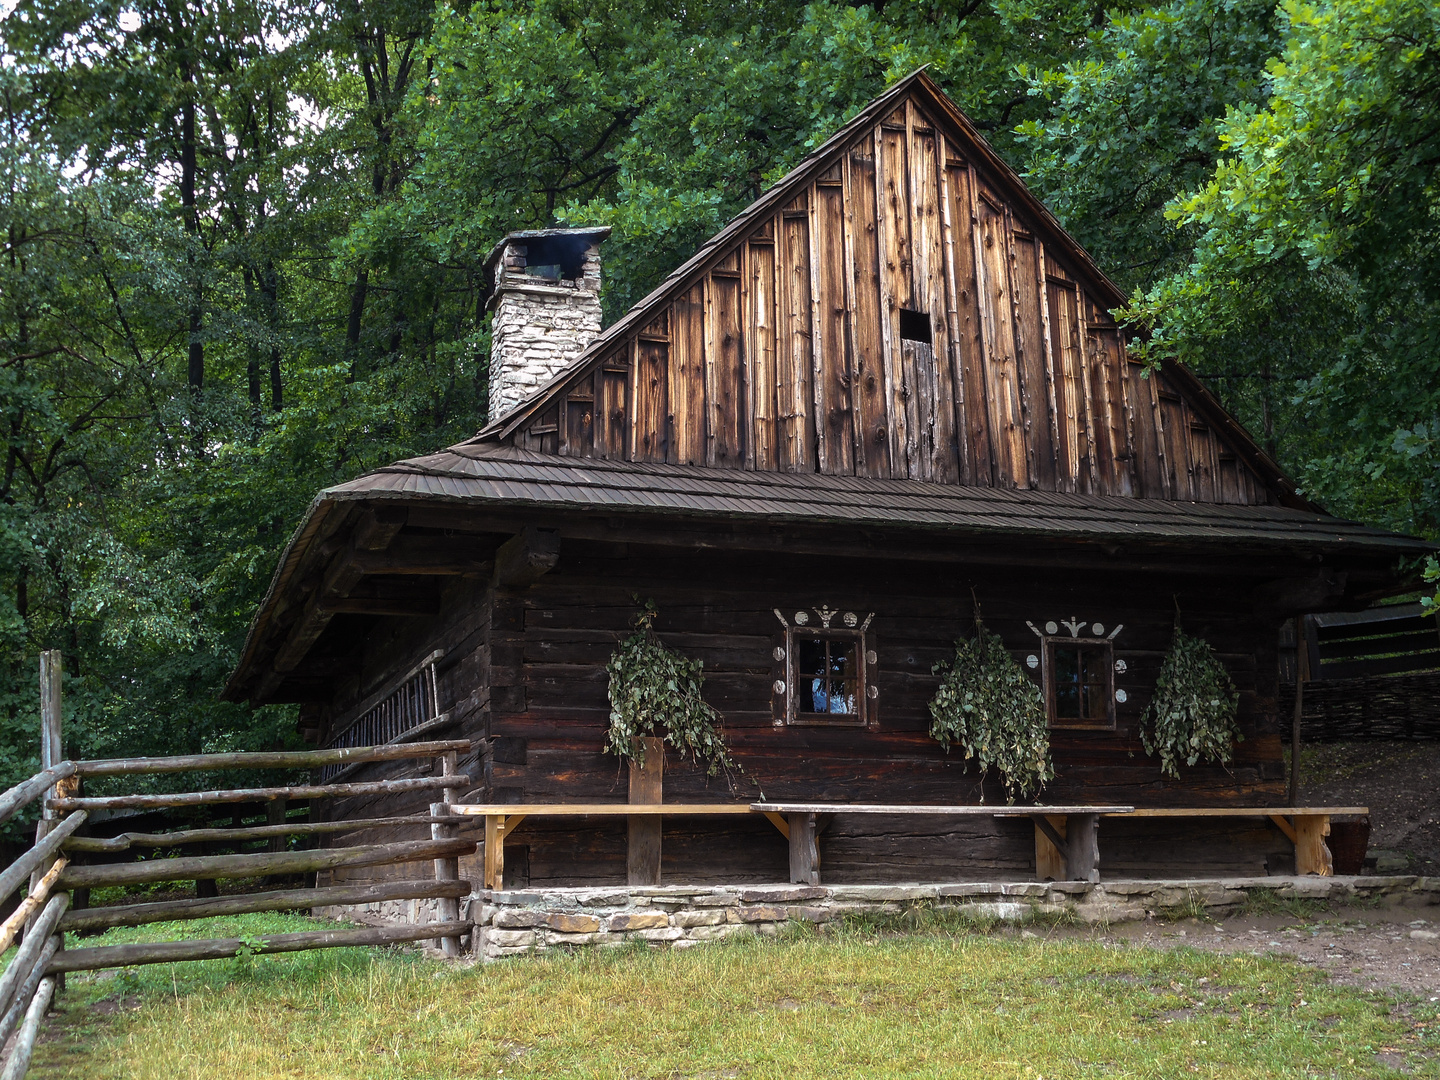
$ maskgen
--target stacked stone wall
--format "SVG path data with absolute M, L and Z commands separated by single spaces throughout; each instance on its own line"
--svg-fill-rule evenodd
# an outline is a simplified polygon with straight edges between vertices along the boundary
M 829 924 L 851 917 L 891 918 L 921 911 L 987 923 L 1021 923 L 1048 918 L 1090 925 L 1138 921 L 1174 913 L 1224 915 L 1244 906 L 1248 893 L 1267 892 L 1284 899 L 1305 899 L 1334 903 L 1378 900 L 1387 904 L 1420 907 L 1440 904 L 1440 879 L 1410 876 L 1272 877 L 1084 882 L 958 883 L 934 885 L 872 885 L 727 887 L 693 886 L 570 888 L 539 891 L 481 891 L 465 901 L 464 916 L 475 921 L 470 949 L 486 961 L 562 948 L 605 947 L 640 941 L 658 947 L 686 948 L 739 935 L 774 935 L 788 923 Z M 361 907 L 316 909 L 315 914 L 361 921 L 438 922 L 433 901 L 398 901 Z

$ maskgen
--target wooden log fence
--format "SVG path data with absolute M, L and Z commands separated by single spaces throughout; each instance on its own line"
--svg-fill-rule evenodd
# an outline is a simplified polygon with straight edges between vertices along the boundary
M 456 815 L 424 815 L 404 817 L 395 816 L 341 821 L 243 827 L 179 830 L 163 833 L 123 833 L 110 838 L 76 836 L 66 840 L 61 847 L 67 851 L 95 853 L 120 852 L 135 847 L 168 848 L 201 843 L 230 843 L 290 836 L 304 836 L 351 832 L 385 826 L 425 826 L 435 824 L 462 824 L 470 819 Z
M 291 889 L 220 897 L 159 901 L 67 911 L 57 927 L 62 932 L 96 932 L 115 927 L 130 927 L 156 922 L 330 906 L 371 903 L 405 899 L 462 898 L 470 892 L 470 882 L 415 879 L 370 884 Z
M 62 756 L 60 654 L 51 650 L 41 654 L 41 771 L 0 795 L 0 824 L 43 797 L 35 844 L 0 872 L 0 902 L 29 884 L 17 908 L 0 927 L 0 953 L 24 930 L 20 945 L 0 977 L 0 1048 L 10 1043 L 0 1080 L 20 1080 L 28 1070 L 43 1018 L 67 972 L 143 964 L 433 940 L 450 956 L 457 955 L 472 923 L 460 918 L 460 901 L 473 887 L 459 877 L 459 857 L 476 852 L 476 841 L 459 838 L 457 826 L 468 820 L 449 811 L 472 781 L 458 769 L 459 754 L 471 748 L 467 739 L 293 752 L 234 753 L 71 761 Z M 166 921 L 397 900 L 433 900 L 439 918 L 433 923 L 271 935 L 259 940 L 227 938 L 65 949 L 63 934 Z M 135 832 L 107 838 L 78 835 L 95 810 L 154 809 L 258 802 L 281 807 L 292 801 L 437 791 L 444 801 L 429 803 L 428 813 L 333 822 L 287 822 L 282 811 L 263 826 L 183 829 L 156 833 Z M 316 769 L 433 758 L 435 775 L 404 779 L 91 797 L 80 791 L 84 779 L 243 769 Z M 344 868 L 432 862 L 435 876 L 360 885 L 275 889 L 254 893 L 137 903 L 71 911 L 71 892 L 102 886 L 270 877 Z M 319 837 L 375 827 L 429 828 L 429 839 L 290 851 L 283 848 L 291 837 Z M 87 854 L 123 853 L 133 848 L 179 848 L 198 844 L 199 855 L 80 866 L 71 860 Z M 208 854 L 215 846 L 269 840 L 272 850 L 238 854 Z

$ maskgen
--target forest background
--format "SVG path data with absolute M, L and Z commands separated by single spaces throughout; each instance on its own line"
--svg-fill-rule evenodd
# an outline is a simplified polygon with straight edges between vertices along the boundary
M 417 0 L 0 0 L 0 438 L 0 785 L 30 773 L 37 764 L 36 652 L 64 650 L 67 749 L 85 756 L 262 748 L 295 742 L 292 708 L 225 705 L 216 698 L 284 544 L 315 491 L 400 457 L 429 452 L 475 432 L 485 416 L 488 337 L 481 258 L 508 229 L 607 223 L 605 305 L 611 320 L 887 85 L 923 64 L 1133 300 L 1125 317 L 1149 333 L 1149 353 L 1185 359 L 1314 499 L 1339 514 L 1430 537 L 1440 535 L 1440 7 L 1426 0 L 1171 0 L 1158 6 L 1066 0 L 878 0 L 866 5 L 778 0 L 484 0 L 468 8 Z

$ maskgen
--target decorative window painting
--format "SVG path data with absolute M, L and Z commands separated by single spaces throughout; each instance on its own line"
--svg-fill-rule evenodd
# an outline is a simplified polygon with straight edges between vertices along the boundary
M 776 724 L 808 725 L 865 726 L 870 718 L 870 705 L 878 695 L 872 679 L 877 654 L 867 644 L 866 633 L 872 617 L 822 606 L 795 611 L 788 618 L 777 609 L 775 613 L 785 630 L 784 644 L 775 648 L 774 659 L 783 665 L 775 684 Z

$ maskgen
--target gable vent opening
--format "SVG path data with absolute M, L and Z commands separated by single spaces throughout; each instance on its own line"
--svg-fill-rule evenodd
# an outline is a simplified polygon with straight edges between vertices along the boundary
M 902 340 L 914 341 L 928 345 L 933 345 L 933 336 L 930 316 L 926 313 L 902 308 L 900 312 L 900 336 Z

